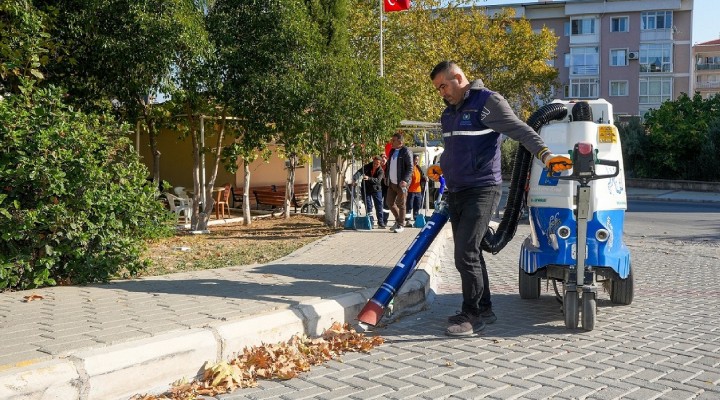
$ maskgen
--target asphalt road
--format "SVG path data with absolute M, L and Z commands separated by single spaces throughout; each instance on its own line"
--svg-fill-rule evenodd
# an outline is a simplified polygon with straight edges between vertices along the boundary
M 705 242 L 710 245 L 720 246 L 720 203 L 702 203 L 630 200 L 626 216 L 625 233 L 630 238 L 650 238 L 687 243 Z

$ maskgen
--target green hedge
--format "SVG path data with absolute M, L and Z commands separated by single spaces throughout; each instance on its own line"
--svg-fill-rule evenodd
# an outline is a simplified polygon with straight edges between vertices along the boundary
M 144 266 L 139 256 L 147 239 L 172 234 L 170 215 L 156 198 L 157 190 L 147 181 L 148 171 L 140 162 L 127 138 L 128 128 L 103 115 L 87 115 L 72 109 L 62 102 L 62 93 L 55 88 L 35 91 L 31 98 L 23 96 L 9 96 L 0 101 L 0 204 L 0 289 L 23 289 L 62 283 L 83 283 L 107 280 L 118 273 L 134 275 Z
M 698 93 L 691 97 L 684 93 L 673 101 L 666 101 L 657 109 L 650 110 L 645 116 L 645 120 L 634 119 L 626 123 L 617 123 L 622 142 L 624 165 L 627 177 L 678 180 L 720 181 L 720 94 L 704 100 Z

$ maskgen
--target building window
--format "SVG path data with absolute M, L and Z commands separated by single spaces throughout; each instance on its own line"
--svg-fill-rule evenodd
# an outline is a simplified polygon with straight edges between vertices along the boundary
M 641 30 L 667 30 L 672 28 L 672 15 L 673 17 L 672 11 L 650 11 L 646 12 L 641 12 Z
M 570 84 L 570 98 L 598 98 L 598 86 L 597 79 L 571 79 Z
M 628 32 L 629 30 L 629 17 L 615 17 L 611 18 L 611 32 Z
M 640 44 L 639 54 L 640 70 L 642 72 L 672 72 L 672 43 L 656 43 L 654 44 Z
M 587 35 L 595 33 L 595 18 L 583 18 L 581 19 L 571 19 L 571 35 Z
M 570 69 L 570 75 L 597 75 L 599 68 L 599 60 L 598 47 L 574 47 L 570 49 Z
M 570 22 L 564 22 L 564 36 L 570 36 Z
M 610 86 L 610 96 L 628 96 L 628 81 L 611 81 L 609 82 Z
M 571 63 L 571 57 L 570 53 L 565 53 L 564 56 L 564 67 L 570 67 Z
M 628 49 L 610 49 L 610 66 L 628 66 L 628 57 L 627 59 Z
M 639 104 L 661 104 L 662 102 L 670 100 L 672 96 L 672 77 L 644 77 L 639 79 Z

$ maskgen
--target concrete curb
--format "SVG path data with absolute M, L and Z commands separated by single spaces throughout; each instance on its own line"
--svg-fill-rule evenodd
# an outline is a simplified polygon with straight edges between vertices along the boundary
M 303 334 L 313 337 L 319 336 L 335 322 L 356 324 L 356 316 L 376 290 L 366 289 L 329 298 L 301 304 L 289 309 L 265 314 L 236 321 L 214 324 L 199 328 L 169 332 L 152 337 L 99 348 L 70 352 L 58 358 L 0 372 L 0 399 L 29 400 L 126 400 L 137 393 L 159 393 L 167 389 L 171 383 L 183 378 L 191 379 L 199 374 L 205 363 L 228 359 L 245 348 L 264 343 L 275 343 L 288 340 L 294 334 Z M 386 319 L 392 321 L 423 309 L 434 300 L 439 280 L 439 260 L 442 248 L 451 231 L 447 228 L 442 230 L 419 263 L 417 268 L 395 297 Z

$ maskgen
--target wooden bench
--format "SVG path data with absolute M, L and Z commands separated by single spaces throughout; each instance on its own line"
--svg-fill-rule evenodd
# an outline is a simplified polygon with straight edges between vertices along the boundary
M 262 206 L 269 206 L 271 210 L 277 208 L 284 208 L 285 204 L 285 186 L 272 185 L 274 186 L 270 186 L 256 187 L 252 189 L 255 196 L 257 210 Z M 294 208 L 296 213 L 298 208 L 302 206 L 309 196 L 307 184 L 299 184 L 294 186 L 293 196 L 290 202 Z
M 236 187 L 232 186 L 231 189 L 231 197 L 233 201 L 233 207 L 236 208 L 241 208 L 243 203 L 243 198 L 244 188 L 242 187 Z

